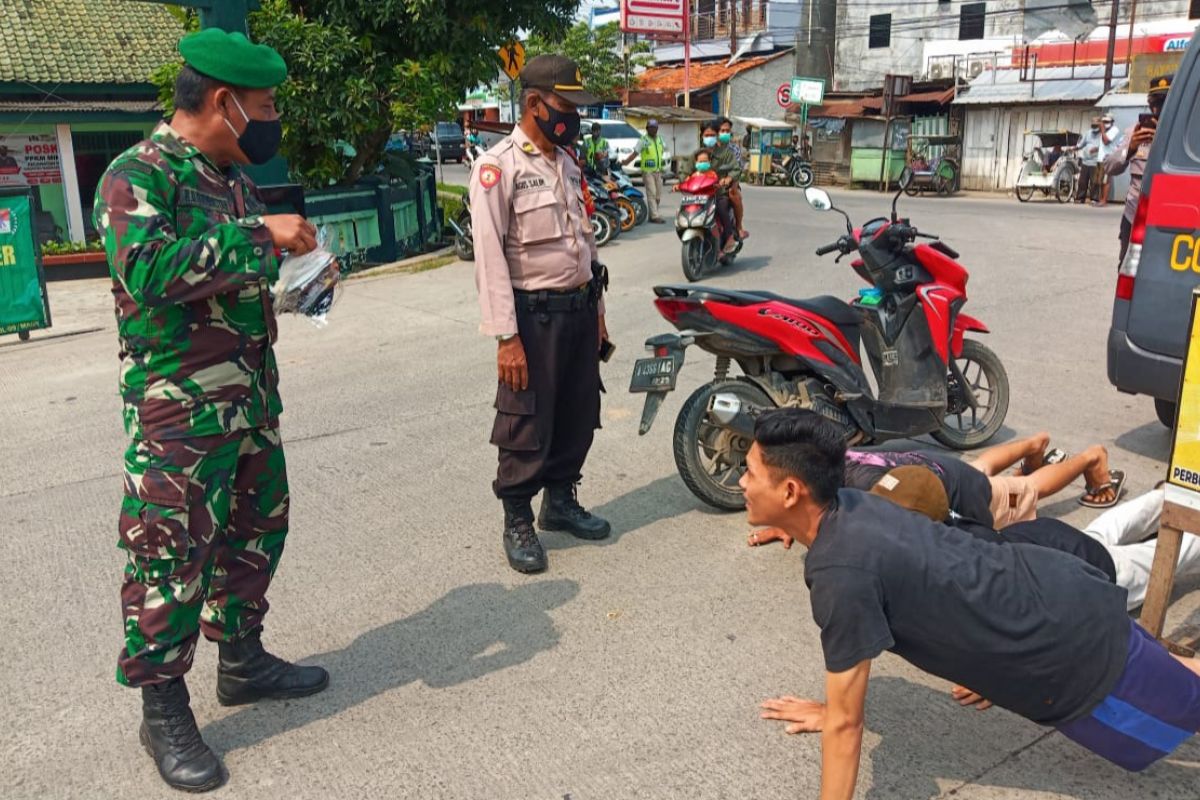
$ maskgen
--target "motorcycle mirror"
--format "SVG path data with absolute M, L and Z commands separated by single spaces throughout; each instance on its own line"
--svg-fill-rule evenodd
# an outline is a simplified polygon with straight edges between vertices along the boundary
M 828 211 L 833 209 L 831 198 L 825 190 L 815 187 L 810 187 L 805 190 L 805 198 L 812 208 L 818 211 Z
M 912 168 L 906 165 L 902 170 L 899 176 L 898 181 L 899 188 L 893 199 L 891 215 L 892 222 L 897 222 L 897 204 L 900 196 L 908 186 L 910 186 L 914 178 L 914 174 Z

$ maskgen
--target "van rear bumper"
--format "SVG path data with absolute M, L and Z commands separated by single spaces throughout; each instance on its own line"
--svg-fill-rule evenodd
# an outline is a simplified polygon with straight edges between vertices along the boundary
M 1173 400 L 1177 396 L 1183 360 L 1145 350 L 1132 343 L 1124 330 L 1110 328 L 1107 347 L 1107 370 L 1110 383 L 1123 392 L 1148 395 L 1157 398 Z

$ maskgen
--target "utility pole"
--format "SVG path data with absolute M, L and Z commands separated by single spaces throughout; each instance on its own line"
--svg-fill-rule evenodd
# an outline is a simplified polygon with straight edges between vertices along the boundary
M 1134 37 L 1134 28 L 1137 9 L 1137 0 L 1132 0 L 1128 29 L 1126 63 L 1126 77 L 1130 79 L 1131 73 L 1132 52 Z
M 1107 51 L 1104 76 L 1104 92 L 1106 93 L 1111 89 L 1112 85 L 1113 72 L 1115 53 L 1116 34 L 1119 12 L 1119 0 L 1112 0 Z
M 737 49 L 737 0 L 727 0 L 729 9 L 730 33 L 730 58 L 733 58 Z

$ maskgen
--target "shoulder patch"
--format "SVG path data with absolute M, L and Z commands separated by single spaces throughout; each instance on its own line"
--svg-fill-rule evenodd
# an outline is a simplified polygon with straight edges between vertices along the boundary
M 532 154 L 536 152 L 536 148 L 531 142 L 526 142 L 521 145 L 521 150 L 527 153 Z
M 479 180 L 484 189 L 489 189 L 498 183 L 501 176 L 501 171 L 499 167 L 489 164 L 485 164 L 480 166 Z

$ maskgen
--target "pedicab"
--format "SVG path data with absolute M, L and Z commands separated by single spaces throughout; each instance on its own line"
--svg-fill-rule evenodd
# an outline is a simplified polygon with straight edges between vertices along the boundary
M 796 136 L 795 128 L 789 123 L 749 117 L 738 117 L 745 126 L 749 137 L 748 148 L 748 181 L 761 185 L 790 185 L 805 189 L 813 183 L 814 177 L 811 166 L 794 145 L 793 141 Z
M 948 196 L 959 191 L 961 179 L 961 137 L 954 135 L 928 135 L 916 134 L 909 137 L 908 143 L 907 164 L 913 171 L 913 178 L 905 188 L 905 193 L 910 196 L 916 196 L 927 191 L 934 192 L 939 196 Z
M 1029 202 L 1039 190 L 1046 197 L 1053 197 L 1060 203 L 1068 202 L 1073 196 L 1080 171 L 1079 159 L 1074 150 L 1080 134 L 1064 130 L 1027 131 L 1026 136 L 1033 137 L 1036 143 L 1023 157 L 1024 161 L 1016 182 L 1015 191 L 1019 202 Z

